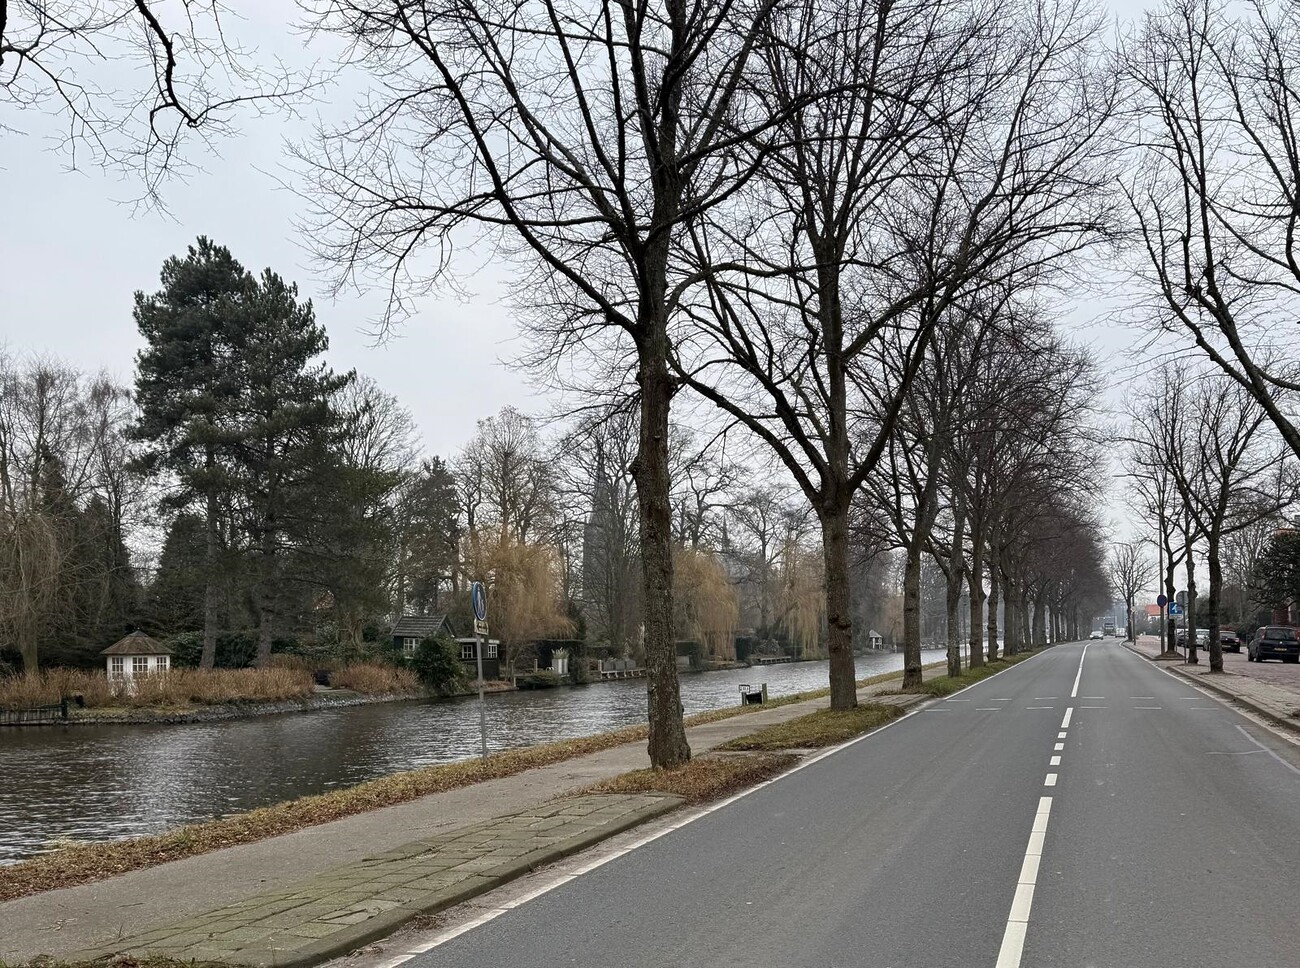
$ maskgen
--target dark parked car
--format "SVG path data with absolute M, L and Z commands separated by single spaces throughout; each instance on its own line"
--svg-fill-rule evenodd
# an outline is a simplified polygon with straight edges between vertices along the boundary
M 1242 643 L 1235 630 L 1229 627 L 1222 627 L 1220 633 L 1221 649 L 1238 653 L 1242 652 Z
M 1295 629 L 1283 626 L 1267 626 L 1259 629 L 1247 647 L 1247 656 L 1249 661 L 1261 662 L 1270 658 L 1277 658 L 1287 662 L 1300 662 L 1300 642 Z

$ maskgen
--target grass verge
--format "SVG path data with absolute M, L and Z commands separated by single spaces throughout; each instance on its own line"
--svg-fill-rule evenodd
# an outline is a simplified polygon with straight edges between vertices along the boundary
M 881 726 L 902 715 L 905 710 L 893 705 L 865 703 L 853 709 L 845 711 L 821 710 L 789 721 L 764 728 L 746 736 L 736 738 L 721 746 L 721 750 L 752 751 L 770 751 L 818 748 L 835 745 Z
M 80 885 L 224 848 L 246 844 L 418 798 L 516 774 L 647 738 L 647 727 L 637 726 L 593 736 L 496 753 L 485 759 L 476 759 L 404 772 L 322 794 L 300 798 L 211 821 L 188 825 L 162 834 L 111 842 L 74 845 L 12 865 L 0 867 L 0 902 L 47 891 Z M 829 696 L 829 688 L 771 699 L 764 705 L 730 707 L 685 717 L 687 727 L 718 721 L 778 706 Z M 858 681 L 859 688 L 901 678 L 901 671 L 871 677 Z
M 916 693 L 939 697 L 947 696 L 1023 661 L 1045 650 L 1051 646 L 1020 653 L 1010 657 L 1005 656 L 977 668 L 964 670 L 958 677 L 951 677 L 946 675 L 926 680 L 918 687 L 906 691 L 910 693 Z
M 735 757 L 702 756 L 678 768 L 666 770 L 647 769 L 632 771 L 577 791 L 572 795 L 650 793 L 665 793 L 680 796 L 692 804 L 720 798 L 765 780 L 787 769 L 799 760 L 798 756 L 791 754 L 763 753 L 755 756 Z

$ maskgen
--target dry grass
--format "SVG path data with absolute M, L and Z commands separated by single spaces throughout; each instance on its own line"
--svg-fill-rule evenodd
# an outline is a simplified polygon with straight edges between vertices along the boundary
M 665 770 L 648 769 L 632 771 L 577 791 L 571 795 L 604 794 L 663 793 L 680 796 L 692 804 L 720 798 L 760 782 L 786 770 L 800 758 L 792 754 L 763 753 L 754 756 L 734 757 L 703 756 L 677 768 Z
M 419 692 L 421 687 L 417 676 L 412 670 L 376 663 L 359 662 L 346 665 L 330 673 L 329 680 L 331 686 L 367 695 L 399 695 Z
M 0 706 L 16 707 L 54 704 L 66 696 L 82 695 L 86 708 L 128 708 L 179 707 L 249 702 L 272 702 L 304 698 L 312 694 L 312 677 L 304 671 L 279 668 L 264 669 L 222 670 L 175 669 L 168 672 L 135 678 L 130 692 L 119 683 L 110 682 L 103 672 L 56 669 L 0 679 Z
M 837 744 L 881 726 L 902 715 L 904 711 L 897 706 L 866 703 L 848 711 L 822 710 L 783 723 L 770 726 L 749 735 L 732 740 L 719 748 L 724 750 L 767 751 L 820 748 Z

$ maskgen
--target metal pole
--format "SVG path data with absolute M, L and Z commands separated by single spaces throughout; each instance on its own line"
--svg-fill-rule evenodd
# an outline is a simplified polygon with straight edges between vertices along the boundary
M 486 734 L 486 720 L 483 663 L 483 650 L 486 639 L 476 631 L 475 637 L 476 643 L 476 657 L 478 681 L 479 716 L 481 747 L 481 754 L 485 759 L 488 754 Z

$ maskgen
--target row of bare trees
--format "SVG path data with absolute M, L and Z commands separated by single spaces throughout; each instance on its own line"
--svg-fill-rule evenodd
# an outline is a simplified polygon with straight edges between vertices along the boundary
M 1208 647 L 1211 670 L 1222 670 L 1222 651 L 1218 630 L 1223 623 L 1224 565 L 1228 562 L 1230 583 L 1240 591 L 1252 586 L 1252 570 L 1269 532 L 1282 525 L 1300 495 L 1300 464 L 1246 387 L 1216 372 L 1197 372 L 1195 368 L 1175 367 L 1163 371 L 1131 404 L 1128 467 L 1135 507 L 1154 527 L 1164 570 L 1158 583 L 1162 593 L 1172 600 L 1178 587 L 1177 568 L 1184 568 L 1189 661 L 1197 661 L 1198 642 L 1190 630 L 1207 627 L 1211 633 Z M 1142 573 L 1131 553 L 1121 553 L 1115 561 L 1125 586 L 1133 586 L 1133 572 Z M 1197 564 L 1203 562 L 1208 575 L 1203 607 L 1198 593 Z
M 841 0 L 618 3 L 613 0 L 556 0 L 517 6 L 331 0 L 318 6 L 317 28 L 347 36 L 355 67 L 374 79 L 365 115 L 298 150 L 314 191 L 322 257 L 347 277 L 369 270 L 389 278 L 399 314 L 409 293 L 451 283 L 457 248 L 475 238 L 517 270 L 519 311 L 537 336 L 539 357 L 633 393 L 639 410 L 634 458 L 652 761 L 663 767 L 686 759 L 674 659 L 673 523 L 669 412 L 674 395 L 686 387 L 750 432 L 800 489 L 821 527 L 833 707 L 855 704 L 849 585 L 854 500 L 888 453 L 896 424 L 942 320 L 1009 291 L 1025 302 L 1110 225 L 1108 147 L 1118 101 L 1117 78 L 1100 67 L 1101 20 L 1070 0 L 1007 4 L 938 0 L 863 4 Z

